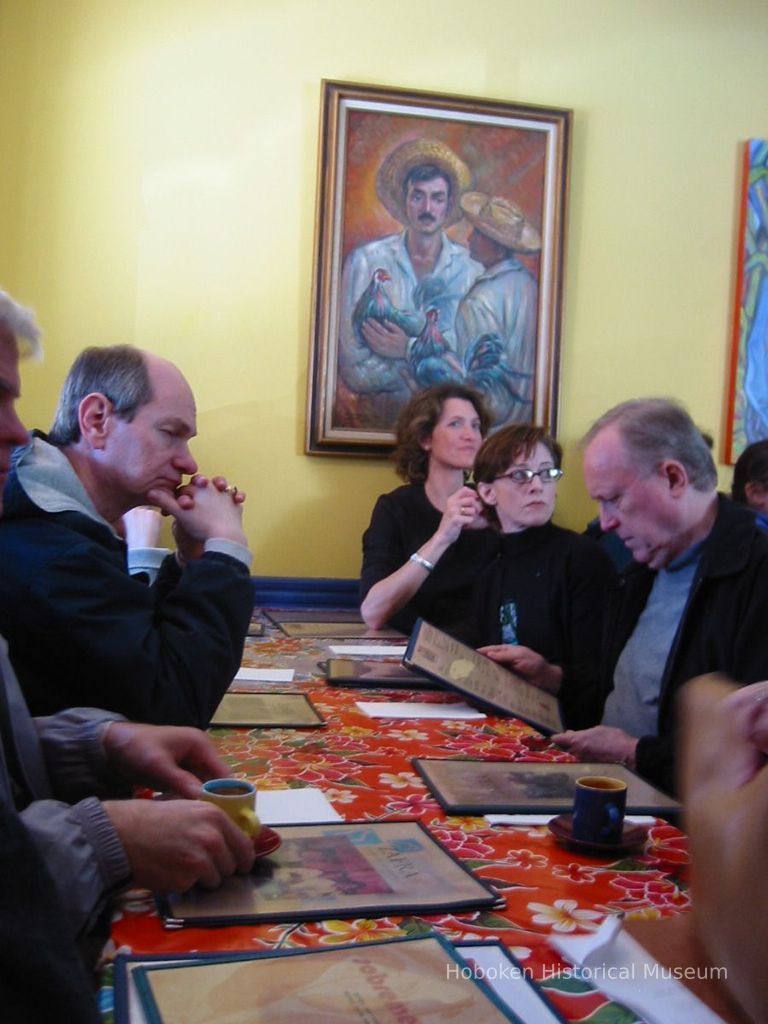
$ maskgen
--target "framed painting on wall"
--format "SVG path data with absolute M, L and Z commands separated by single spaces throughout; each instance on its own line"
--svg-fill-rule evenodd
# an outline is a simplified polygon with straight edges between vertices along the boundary
M 747 445 L 768 437 L 768 140 L 753 139 L 744 144 L 743 183 L 730 381 L 728 401 L 725 460 L 732 465 Z
M 456 380 L 478 389 L 486 401 L 495 427 L 512 422 L 535 422 L 555 433 L 557 426 L 564 248 L 571 113 L 564 109 L 323 81 L 322 96 L 306 451 L 312 454 L 387 454 L 392 448 L 397 415 L 414 392 L 434 384 Z

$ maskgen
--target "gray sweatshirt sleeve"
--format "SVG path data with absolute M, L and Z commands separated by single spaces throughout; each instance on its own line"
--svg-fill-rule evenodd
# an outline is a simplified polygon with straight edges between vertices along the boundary
M 99 797 L 130 795 L 130 787 L 109 770 L 101 738 L 108 722 L 123 719 L 120 715 L 95 709 L 74 708 L 50 717 L 34 719 L 54 798 L 33 801 L 20 815 L 47 863 L 65 909 L 78 934 L 85 934 L 92 928 L 111 894 L 130 881 L 130 869 L 124 850 Z
M 35 800 L 21 814 L 22 821 L 46 861 L 66 912 L 78 934 L 87 933 L 95 922 L 110 895 L 130 881 L 130 868 L 120 841 L 100 801 L 93 796 L 71 805 L 52 800 Z
M 112 772 L 108 765 L 102 741 L 103 734 L 109 722 L 126 720 L 121 714 L 92 708 L 73 708 L 49 717 L 41 717 L 34 720 L 53 794 L 58 799 L 74 802 L 86 796 L 111 797 L 124 797 L 131 795 L 131 788 L 126 781 Z

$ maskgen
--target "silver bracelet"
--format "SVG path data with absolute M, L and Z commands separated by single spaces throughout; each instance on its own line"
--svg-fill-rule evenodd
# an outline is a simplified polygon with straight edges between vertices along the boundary
M 435 565 L 417 553 L 412 553 L 409 558 L 409 561 L 413 562 L 419 565 L 427 571 L 431 573 L 435 569 Z

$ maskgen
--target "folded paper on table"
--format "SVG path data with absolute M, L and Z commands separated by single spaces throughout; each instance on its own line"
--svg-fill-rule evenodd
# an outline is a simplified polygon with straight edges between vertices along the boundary
M 479 720 L 487 717 L 484 713 L 472 708 L 464 702 L 449 704 L 414 702 L 357 701 L 356 706 L 367 715 L 374 718 L 427 719 L 460 719 Z
M 529 683 L 500 665 L 419 618 L 411 635 L 403 661 L 406 666 L 421 672 L 498 711 L 525 721 L 544 733 L 560 732 L 563 726 L 559 703 L 555 696 Z
M 563 938 L 551 936 L 549 942 L 568 962 L 583 969 L 584 978 L 609 997 L 637 1013 L 649 1024 L 678 1024 L 683 1020 L 688 1024 L 723 1024 L 722 1019 L 703 1003 L 672 974 L 661 966 L 645 949 L 623 930 L 620 918 L 610 916 L 593 935 Z
M 371 657 L 378 656 L 401 657 L 405 654 L 406 648 L 404 645 L 378 645 L 374 644 L 366 645 L 342 644 L 340 645 L 329 645 L 330 652 L 336 655 L 347 656 L 356 656 Z
M 520 827 L 546 825 L 557 815 L 547 814 L 488 814 L 483 815 L 490 826 L 501 825 Z M 656 816 L 648 815 L 627 815 L 624 820 L 632 824 L 645 825 L 654 825 L 657 820 Z
M 257 669 L 241 667 L 235 676 L 233 682 L 259 681 L 268 682 L 288 682 L 294 679 L 295 671 L 291 668 L 269 668 Z
M 267 825 L 321 823 L 343 820 L 341 815 L 336 811 L 321 790 L 313 787 L 298 789 L 264 790 L 257 791 L 256 810 L 261 822 Z
M 455 946 L 455 951 L 473 971 L 473 976 L 482 980 L 490 987 L 505 1006 L 509 1007 L 522 1024 L 565 1024 L 564 1020 L 548 1001 L 536 984 L 530 978 L 530 968 L 526 968 L 499 942 L 485 943 L 460 943 Z

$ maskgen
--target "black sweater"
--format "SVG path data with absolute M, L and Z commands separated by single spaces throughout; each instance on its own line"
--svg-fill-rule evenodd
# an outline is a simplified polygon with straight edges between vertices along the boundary
M 503 536 L 500 554 L 478 580 L 474 597 L 475 646 L 502 643 L 499 613 L 502 604 L 515 602 L 518 618 L 518 643 L 532 649 L 564 670 L 559 695 L 563 717 L 568 728 L 582 728 L 594 724 L 600 715 L 599 669 L 603 616 L 606 600 L 616 577 L 611 561 L 599 545 L 590 539 L 550 523 Z
M 409 634 L 419 616 L 460 639 L 467 639 L 471 628 L 470 616 L 473 585 L 478 576 L 497 552 L 499 543 L 498 534 L 490 528 L 476 530 L 463 530 L 456 542 L 445 552 L 414 596 L 390 621 L 390 626 Z M 363 561 L 360 586 L 361 602 L 374 584 L 392 574 L 436 532 L 443 514 L 431 504 L 426 496 L 423 483 L 402 486 L 378 499 L 373 511 L 370 524 L 363 536 Z

